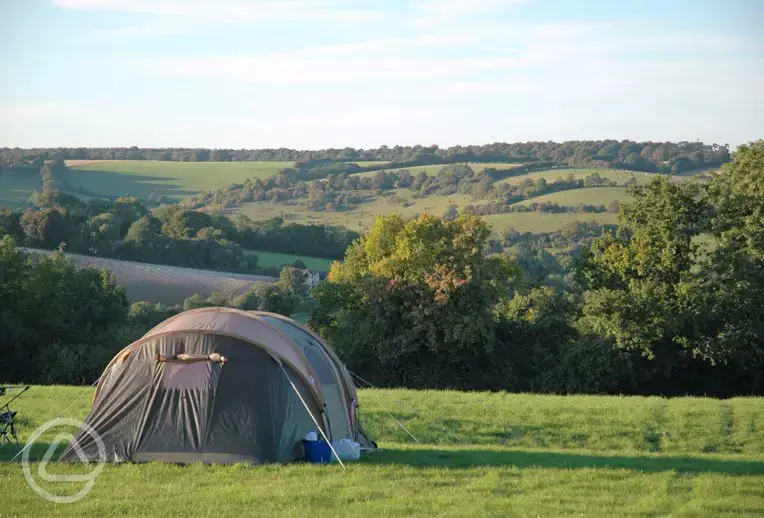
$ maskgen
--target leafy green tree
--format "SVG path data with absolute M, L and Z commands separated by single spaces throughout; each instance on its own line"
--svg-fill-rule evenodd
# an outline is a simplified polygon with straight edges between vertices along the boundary
M 426 214 L 408 221 L 395 213 L 377 218 L 370 232 L 349 248 L 344 263 L 334 263 L 327 281 L 313 291 L 318 302 L 309 324 L 324 335 L 351 366 L 383 383 L 400 383 L 410 386 L 489 386 L 495 373 L 488 368 L 495 344 L 494 335 L 496 320 L 493 308 L 506 295 L 517 271 L 501 257 L 488 257 L 486 252 L 490 230 L 483 221 L 473 216 L 463 216 L 451 222 Z
M 37 246 L 49 249 L 56 249 L 60 243 L 69 241 L 73 234 L 73 230 L 71 222 L 68 217 L 58 209 L 54 208 L 40 210 L 28 209 L 21 217 L 21 226 L 25 236 L 26 243 L 32 246 Z
M 279 283 L 284 291 L 298 298 L 304 298 L 307 294 L 307 286 L 304 272 L 292 266 L 285 266 L 281 271 L 279 277 Z

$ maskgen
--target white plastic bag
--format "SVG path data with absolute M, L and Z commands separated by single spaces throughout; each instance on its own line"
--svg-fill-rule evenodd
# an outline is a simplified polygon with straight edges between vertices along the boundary
M 332 441 L 332 445 L 337 454 L 342 461 L 349 461 L 360 459 L 361 447 L 358 442 L 353 442 L 350 438 L 345 438 L 338 441 Z M 336 462 L 337 460 L 334 454 L 332 454 L 332 462 Z

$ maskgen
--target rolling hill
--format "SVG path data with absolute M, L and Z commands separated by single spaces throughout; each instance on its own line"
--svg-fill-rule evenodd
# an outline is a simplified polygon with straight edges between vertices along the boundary
M 80 265 L 89 265 L 99 269 L 103 268 L 113 272 L 118 283 L 124 286 L 129 300 L 159 302 L 166 304 L 182 304 L 184 299 L 196 293 L 206 297 L 216 291 L 232 295 L 247 291 L 253 284 L 261 282 L 275 282 L 273 277 L 232 273 L 126 261 L 73 254 L 66 254 Z M 26 249 L 34 254 L 52 254 L 50 250 Z

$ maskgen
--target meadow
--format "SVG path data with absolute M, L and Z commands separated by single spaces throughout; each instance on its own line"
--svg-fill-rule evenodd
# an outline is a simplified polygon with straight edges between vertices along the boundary
M 196 162 L 138 161 L 97 161 L 69 166 L 66 170 L 65 181 L 71 190 L 84 192 L 88 194 L 111 196 L 134 196 L 144 200 L 161 195 L 176 199 L 181 199 L 208 190 L 226 186 L 233 183 L 241 183 L 248 178 L 267 178 L 276 174 L 280 169 L 293 166 L 293 162 Z
M 392 212 L 397 212 L 405 216 L 426 212 L 441 216 L 450 204 L 461 208 L 469 204 L 478 205 L 485 202 L 460 194 L 445 196 L 431 196 L 423 198 L 413 198 L 409 189 L 393 189 L 388 196 L 378 196 L 372 201 L 361 204 L 351 210 L 334 212 L 310 210 L 298 204 L 278 204 L 270 202 L 257 202 L 244 204 L 231 211 L 229 215 L 237 213 L 244 214 L 254 219 L 263 219 L 273 217 L 283 217 L 290 222 L 310 224 L 342 225 L 357 231 L 366 231 L 377 216 Z M 618 215 L 614 213 L 578 213 L 574 212 L 558 213 L 516 212 L 483 216 L 497 233 L 512 227 L 519 232 L 551 232 L 559 229 L 567 223 L 578 221 L 595 221 L 606 224 L 616 224 Z M 573 197 L 565 197 L 566 203 L 559 204 L 574 206 L 581 202 L 607 205 L 615 193 L 608 193 L 611 197 L 604 201 L 594 198 L 587 197 L 587 191 L 600 188 L 570 190 L 584 197 L 582 202 Z M 543 196 L 517 203 L 529 203 L 533 201 L 540 201 Z M 397 199 L 407 200 L 411 204 L 405 207 Z M 550 194 L 545 196 L 562 195 L 566 192 Z
M 540 178 L 544 178 L 550 183 L 560 179 L 565 179 L 572 175 L 575 179 L 582 179 L 595 173 L 599 174 L 603 178 L 615 181 L 621 185 L 635 176 L 638 184 L 645 184 L 650 182 L 658 174 L 636 171 L 609 169 L 602 169 L 562 168 L 560 169 L 553 169 L 530 172 L 520 176 L 505 178 L 497 182 L 500 183 L 521 184 L 526 179 L 536 180 Z
M 333 261 L 332 259 L 319 258 L 290 254 L 249 250 L 244 250 L 244 253 L 259 256 L 258 266 L 263 267 L 272 267 L 279 268 L 284 265 L 290 265 L 298 260 L 302 261 L 309 270 L 320 272 L 328 272 Z
M 71 504 L 53 504 L 42 499 L 28 487 L 19 462 L 8 462 L 21 448 L 14 445 L 0 448 L 0 480 L 4 493 L 2 515 L 10 516 L 86 514 L 104 516 L 200 515 L 335 516 L 566 516 L 756 516 L 764 512 L 764 398 L 727 399 L 595 396 L 556 396 L 503 393 L 360 389 L 361 419 L 381 450 L 367 454 L 343 472 L 339 466 L 289 465 L 178 466 L 165 463 L 106 465 L 87 498 Z M 90 388 L 42 386 L 33 388 L 17 402 L 22 442 L 38 426 L 60 415 L 81 419 L 87 414 L 93 392 Z M 40 459 L 54 438 L 51 430 L 31 450 L 31 459 Z M 91 471 L 75 464 L 48 466 L 49 473 L 73 474 Z M 420 442 L 413 442 L 390 417 L 392 413 Z M 63 487 L 36 480 L 50 492 Z
M 41 190 L 42 185 L 39 173 L 21 172 L 12 172 L 8 171 L 0 174 L 0 207 L 6 207 L 15 210 L 22 210 L 28 206 L 28 200 L 31 196 L 34 190 Z
M 630 198 L 626 187 L 593 187 L 587 188 L 575 189 L 560 191 L 536 197 L 516 203 L 516 205 L 528 205 L 532 203 L 556 203 L 562 206 L 576 207 L 578 204 L 595 205 L 603 205 L 607 206 L 610 202 L 615 201 L 623 202 Z
M 436 165 L 415 166 L 404 168 L 389 168 L 366 172 L 358 173 L 354 173 L 354 176 L 372 176 L 381 170 L 386 172 L 397 171 L 403 169 L 408 169 L 411 173 L 415 175 L 421 171 L 423 171 L 429 176 L 435 176 L 440 170 L 440 169 L 450 164 L 434 164 Z M 477 163 L 471 162 L 467 164 L 476 172 L 478 172 L 488 168 L 492 168 L 502 170 L 512 169 L 524 165 L 521 163 Z M 364 165 L 368 163 L 359 163 L 359 165 Z

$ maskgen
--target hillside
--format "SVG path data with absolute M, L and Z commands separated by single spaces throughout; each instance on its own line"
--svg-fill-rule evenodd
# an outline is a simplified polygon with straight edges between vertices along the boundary
M 610 202 L 616 200 L 620 202 L 628 200 L 630 197 L 625 187 L 594 187 L 592 188 L 574 189 L 552 193 L 531 198 L 517 203 L 516 205 L 528 205 L 534 203 L 555 203 L 561 206 L 574 207 L 579 204 L 592 205 L 603 205 L 607 206 Z
M 560 179 L 568 178 L 571 174 L 574 178 L 584 178 L 592 174 L 597 173 L 603 178 L 622 184 L 634 177 L 640 185 L 647 183 L 656 176 L 656 173 L 648 173 L 637 171 L 606 169 L 588 169 L 572 168 L 570 169 L 556 169 L 537 171 L 527 173 L 521 176 L 513 176 L 497 181 L 500 183 L 521 184 L 526 179 L 536 180 L 539 178 L 544 178 L 550 183 Z
M 66 513 L 104 515 L 213 514 L 247 514 L 255 501 L 259 512 L 271 516 L 371 516 L 388 515 L 435 516 L 554 516 L 570 514 L 593 516 L 677 515 L 686 516 L 754 515 L 760 510 L 764 480 L 764 436 L 758 424 L 764 419 L 762 398 L 734 399 L 577 396 L 546 396 L 502 393 L 398 390 L 359 390 L 361 420 L 381 448 L 343 471 L 338 467 L 301 464 L 257 466 L 178 466 L 161 463 L 106 465 L 87 498 L 65 506 Z M 67 410 L 66 416 L 82 420 L 90 407 L 93 390 L 81 387 L 37 386 L 17 402 L 22 442 L 38 426 Z M 0 471 L 6 492 L 5 505 L 22 515 L 53 514 L 61 508 L 40 498 L 28 486 L 19 464 L 7 462 L 20 448 L 11 445 L 0 450 Z M 77 465 L 56 465 L 54 473 L 81 473 Z M 392 413 L 422 444 L 415 444 L 390 417 Z M 31 450 L 33 459 L 45 454 L 46 444 Z M 42 435 L 42 441 L 52 441 L 53 435 Z
M 207 297 L 214 292 L 221 292 L 231 295 L 245 292 L 255 283 L 276 281 L 273 277 L 222 272 L 118 260 L 73 254 L 67 254 L 79 265 L 90 265 L 96 268 L 104 268 L 114 273 L 118 283 L 124 286 L 129 300 L 134 301 L 142 300 L 167 304 L 182 304 L 185 298 L 197 293 Z M 46 250 L 26 249 L 37 254 L 47 254 L 54 253 Z
M 428 176 L 436 175 L 446 164 L 437 164 L 433 165 L 402 167 L 383 169 L 368 172 L 356 173 L 353 175 L 362 177 L 367 176 L 372 176 L 381 171 L 389 172 L 407 168 L 412 174 L 416 174 L 423 170 Z M 467 165 L 477 172 L 490 168 L 500 170 L 514 169 L 523 165 L 523 163 L 504 163 L 468 162 Z
M 64 182 L 69 186 L 71 191 L 104 196 L 134 196 L 143 200 L 152 200 L 159 196 L 167 196 L 174 199 L 181 199 L 204 191 L 242 182 L 248 178 L 267 178 L 276 174 L 280 169 L 293 166 L 292 162 L 191 162 L 137 161 L 96 161 L 88 163 L 75 163 L 67 167 Z

